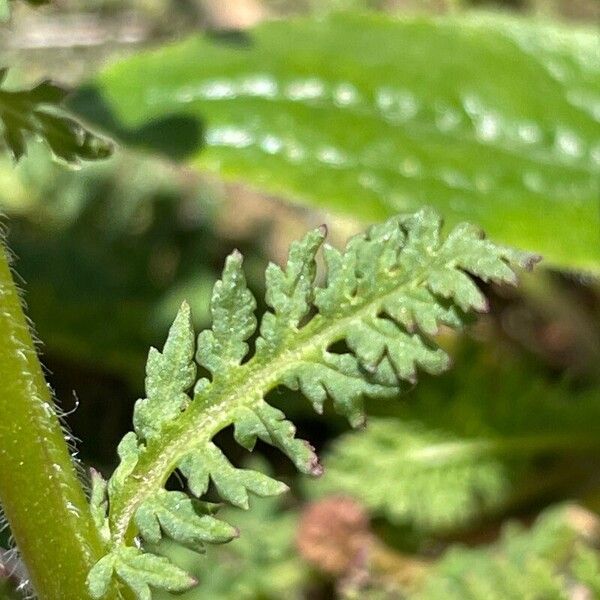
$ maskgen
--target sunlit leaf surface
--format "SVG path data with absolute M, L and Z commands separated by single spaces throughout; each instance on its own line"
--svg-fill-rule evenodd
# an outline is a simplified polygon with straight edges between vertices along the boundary
M 479 16 L 461 20 L 422 18 L 397 21 L 381 16 L 336 16 L 321 20 L 301 20 L 267 23 L 248 33 L 197 37 L 127 59 L 108 68 L 74 100 L 79 110 L 126 140 L 155 148 L 184 147 L 190 163 L 298 202 L 309 203 L 369 221 L 432 204 L 451 222 L 467 219 L 484 227 L 493 239 L 542 253 L 549 265 L 600 272 L 600 39 L 594 31 L 568 29 L 548 24 Z M 172 119 L 173 127 L 159 126 L 166 119 Z M 151 131 L 155 121 L 160 135 Z

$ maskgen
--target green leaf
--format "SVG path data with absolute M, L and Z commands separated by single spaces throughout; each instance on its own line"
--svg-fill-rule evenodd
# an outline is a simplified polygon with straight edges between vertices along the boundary
M 223 279 L 215 284 L 211 304 L 211 314 L 213 318 L 213 329 L 203 331 L 198 340 L 198 363 L 208 369 L 214 377 L 224 373 L 229 369 L 240 364 L 247 353 L 248 347 L 246 341 L 254 332 L 256 328 L 256 318 L 254 312 L 256 308 L 256 302 L 252 294 L 247 288 L 242 266 L 243 257 L 239 252 L 235 252 L 227 258 L 223 272 Z
M 536 374 L 505 355 L 496 361 L 487 356 L 480 360 L 462 356 L 461 364 L 469 364 L 443 380 L 425 382 L 411 396 L 410 402 L 380 410 L 380 416 L 370 417 L 366 431 L 342 435 L 334 441 L 324 458 L 325 476 L 318 481 L 307 484 L 308 492 L 317 496 L 343 494 L 354 496 L 374 514 L 402 527 L 408 527 L 425 534 L 437 534 L 468 529 L 485 519 L 502 515 L 509 509 L 536 501 L 574 481 L 577 476 L 583 481 L 591 475 L 584 470 L 580 472 L 573 461 L 566 470 L 564 459 L 587 461 L 600 446 L 600 395 L 596 389 L 574 391 Z
M 163 532 L 169 537 L 192 549 L 202 550 L 205 543 L 225 543 L 238 536 L 237 530 L 226 523 L 206 514 L 206 508 L 199 502 L 180 492 L 169 492 L 162 490 L 151 497 L 138 508 L 135 517 L 135 522 L 141 535 L 150 543 L 158 543 L 162 537 Z
M 257 352 L 267 354 L 280 344 L 284 343 L 288 336 L 297 331 L 301 321 L 308 315 L 313 302 L 314 286 L 313 282 L 316 272 L 315 256 L 325 238 L 326 228 L 320 228 L 308 233 L 302 241 L 291 243 L 286 271 L 273 263 L 269 264 L 266 271 L 266 302 L 273 312 L 267 312 L 263 317 L 260 330 L 261 336 L 257 343 Z
M 248 491 L 262 497 L 278 495 L 288 490 L 286 485 L 256 471 L 234 468 L 219 448 L 212 443 L 208 443 L 205 447 L 195 450 L 183 458 L 179 466 L 182 472 L 188 479 L 189 487 L 193 494 L 199 497 L 206 493 L 210 477 L 213 481 L 221 497 L 233 505 L 245 509 L 249 508 L 248 497 Z
M 108 489 L 109 497 L 118 492 L 121 487 L 125 484 L 136 466 L 140 455 L 140 447 L 138 443 L 138 438 L 134 432 L 128 432 L 122 439 L 117 448 L 117 452 L 120 460 L 118 465 L 111 477 L 108 484 Z
M 108 508 L 107 483 L 99 472 L 91 468 L 91 482 L 92 486 L 90 498 L 90 508 L 95 526 L 99 530 L 104 541 L 108 541 L 110 534 L 108 526 L 107 516 Z
M 1 135 L 10 154 L 17 161 L 25 154 L 28 137 L 44 140 L 56 157 L 70 163 L 76 163 L 81 160 L 94 160 L 106 158 L 112 153 L 112 144 L 105 139 L 98 136 L 67 115 L 61 106 L 68 91 L 50 81 L 42 81 L 29 90 L 15 90 L 0 89 L 0 120 L 3 129 Z M 0 71 L 0 83 L 4 82 L 8 71 L 3 67 Z
M 175 469 L 180 470 L 194 496 L 204 495 L 211 479 L 220 497 L 232 504 L 246 509 L 250 492 L 263 497 L 282 493 L 286 486 L 258 472 L 234 467 L 212 440 L 221 431 L 233 424 L 235 440 L 250 450 L 258 437 L 282 450 L 304 472 L 318 475 L 322 472 L 312 446 L 296 438 L 294 425 L 264 399 L 278 384 L 301 389 L 319 411 L 327 397 L 331 397 L 335 408 L 355 425 L 363 423 L 362 399 L 366 396 L 386 398 L 397 394 L 409 382 L 415 382 L 417 367 L 436 374 L 448 367 L 448 357 L 419 331 L 408 333 L 392 314 L 403 297 L 410 315 L 419 311 L 422 303 L 441 306 L 427 312 L 443 321 L 448 310 L 460 317 L 464 309 L 485 307 L 480 294 L 470 276 L 515 284 L 514 267 L 532 265 L 536 257 L 492 244 L 472 228 L 460 225 L 444 239 L 439 217 L 429 209 L 412 215 L 395 217 L 350 240 L 345 251 L 335 258 L 335 267 L 323 288 L 316 285 L 316 254 L 323 241 L 326 228 L 315 229 L 291 247 L 286 267 L 268 266 L 266 299 L 270 309 L 264 314 L 252 356 L 246 342 L 256 324 L 253 314 L 256 305 L 240 272 L 241 258 L 237 252 L 227 261 L 222 280 L 216 284 L 211 307 L 215 321 L 212 331 L 200 333 L 198 359 L 214 375 L 197 382 L 191 402 L 181 400 L 192 383 L 194 347 L 187 306 L 182 307 L 170 332 L 162 354 L 151 352 L 149 358 L 146 399 L 139 400 L 135 407 L 134 432 L 128 432 L 119 446 L 120 464 L 109 483 L 110 554 L 121 557 L 124 550 L 135 550 L 134 541 L 138 532 L 147 542 L 156 543 L 165 534 L 178 543 L 195 548 L 208 541 L 222 542 L 233 537 L 232 528 L 208 515 L 198 515 L 206 508 L 182 492 L 166 492 L 163 486 Z M 113 570 L 143 599 L 150 581 L 143 573 L 136 577 L 133 561 L 123 565 L 120 557 Z M 335 352 L 336 343 L 345 341 L 349 351 Z M 419 289 L 428 292 L 412 304 L 413 293 Z M 438 295 L 442 275 L 444 279 L 443 298 Z M 152 418 L 139 418 L 147 410 Z
M 195 342 L 189 304 L 183 303 L 170 329 L 162 353 L 151 347 L 148 357 L 145 384 L 147 397 L 136 402 L 133 419 L 134 426 L 138 435 L 143 439 L 148 439 L 159 434 L 163 424 L 172 420 L 187 407 L 191 400 L 187 393 L 193 386 L 196 379 L 196 366 L 194 362 Z
M 277 498 L 258 498 L 253 502 L 252 511 L 244 511 L 231 507 L 224 508 L 222 514 L 228 521 L 234 523 L 244 534 L 230 544 L 207 547 L 201 559 L 186 548 L 169 543 L 162 543 L 159 549 L 179 566 L 192 573 L 199 580 L 199 586 L 182 597 L 182 600 L 230 600 L 240 598 L 257 598 L 273 600 L 283 598 L 296 598 L 299 590 L 303 588 L 310 579 L 310 574 L 299 555 L 295 546 L 295 538 L 297 527 L 297 514 Z M 167 594 L 158 594 L 156 599 L 166 600 Z M 253 468 L 265 469 L 264 465 L 251 464 Z
M 116 561 L 116 556 L 112 553 L 105 556 L 98 561 L 89 572 L 87 579 L 88 588 L 92 597 L 96 599 L 102 598 L 104 596 L 108 593 L 111 583 Z
M 182 592 L 192 587 L 197 583 L 195 579 L 169 561 L 167 558 L 143 552 L 136 548 L 122 548 L 118 553 L 113 567 L 116 574 L 133 592 L 137 600 L 151 600 L 150 586 L 171 592 Z
M 253 408 L 242 406 L 237 409 L 234 418 L 234 433 L 236 441 L 247 450 L 253 450 L 257 438 L 278 448 L 291 459 L 297 468 L 303 473 L 318 476 L 323 472 L 312 446 L 307 441 L 295 438 L 296 430 L 294 424 L 285 419 L 284 413 L 263 401 L 258 401 Z
M 597 529 L 597 520 L 595 516 L 575 506 L 558 506 L 547 510 L 539 516 L 532 528 L 527 530 L 513 522 L 505 527 L 499 541 L 487 547 L 471 549 L 456 547 L 447 552 L 426 577 L 419 590 L 407 596 L 412 600 L 461 600 L 468 598 L 475 600 L 504 600 L 508 598 L 528 598 L 561 599 L 572 598 L 574 589 L 584 597 L 595 598 L 595 590 L 599 589 L 600 575 L 597 570 L 594 574 L 589 572 L 589 561 L 594 560 L 598 564 L 597 552 L 589 547 L 594 542 L 590 538 L 590 524 Z M 582 554 L 581 547 L 588 546 Z M 582 523 L 588 523 L 587 529 Z
M 287 20 L 261 24 L 237 43 L 213 36 L 200 36 L 121 60 L 108 68 L 73 100 L 74 108 L 132 143 L 147 141 L 136 132 L 147 123 L 174 114 L 194 120 L 204 129 L 203 143 L 189 152 L 187 158 L 196 167 L 216 171 L 227 179 L 240 180 L 278 196 L 348 214 L 369 222 L 426 205 L 435 206 L 452 224 L 468 218 L 499 241 L 544 254 L 548 265 L 600 272 L 600 229 L 598 209 L 600 154 L 600 41 L 596 31 L 495 16 L 393 19 L 379 15 L 363 16 L 335 15 L 328 18 Z M 166 135 L 181 135 L 174 127 Z

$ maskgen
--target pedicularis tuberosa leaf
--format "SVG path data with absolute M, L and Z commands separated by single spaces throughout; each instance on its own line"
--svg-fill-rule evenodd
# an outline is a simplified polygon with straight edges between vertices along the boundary
M 445 553 L 436 565 L 424 578 L 416 591 L 408 596 L 412 600 L 502 600 L 509 598 L 526 598 L 563 599 L 574 598 L 573 590 L 580 591 L 583 597 L 597 598 L 600 587 L 600 564 L 594 542 L 596 538 L 589 533 L 597 526 L 596 515 L 577 506 L 564 504 L 545 510 L 529 528 L 525 529 L 521 523 L 509 522 L 503 529 L 498 539 L 488 546 L 468 547 L 457 545 Z
M 241 181 L 280 197 L 342 213 L 370 223 L 429 205 L 440 211 L 451 225 L 467 219 L 479 225 L 498 241 L 544 254 L 545 264 L 600 273 L 600 217 L 598 211 L 600 159 L 600 37 L 596 31 L 531 20 L 484 16 L 391 18 L 384 15 L 342 15 L 319 19 L 306 18 L 268 22 L 237 36 L 204 35 L 125 58 L 100 73 L 74 100 L 75 108 L 125 141 L 170 150 L 194 125 L 203 134 L 189 141 L 186 159 L 196 167 L 215 171 L 227 179 Z M 190 122 L 188 127 L 166 127 L 150 141 L 148 126 L 174 114 Z
M 148 585 L 176 591 L 194 583 L 175 566 L 139 550 L 138 539 L 154 544 L 164 536 L 199 551 L 205 543 L 225 543 L 238 534 L 235 529 L 213 517 L 214 507 L 197 499 L 205 493 L 211 480 L 223 500 L 246 509 L 250 493 L 265 497 L 283 492 L 286 486 L 259 472 L 235 468 L 211 439 L 220 431 L 233 424 L 236 441 L 251 450 L 258 438 L 281 449 L 303 473 L 318 475 L 322 470 L 310 444 L 295 437 L 295 427 L 264 398 L 278 384 L 301 390 L 319 412 L 327 398 L 355 426 L 363 423 L 363 397 L 392 398 L 408 383 L 416 382 L 418 368 L 437 375 L 449 366 L 448 356 L 430 340 L 440 324 L 459 328 L 467 312 L 486 310 L 486 301 L 472 278 L 516 284 L 515 266 L 531 267 L 537 257 L 492 244 L 473 226 L 461 224 L 443 238 L 439 216 L 427 209 L 412 215 L 392 218 L 351 239 L 343 252 L 324 245 L 327 280 L 322 288 L 315 283 L 317 253 L 324 243 L 325 227 L 315 229 L 291 247 L 285 268 L 270 264 L 266 273 L 268 310 L 262 317 L 254 354 L 248 359 L 248 338 L 256 331 L 255 300 L 246 286 L 240 253 L 234 252 L 226 261 L 222 280 L 215 285 L 211 306 L 213 329 L 200 333 L 195 359 L 211 376 L 195 382 L 194 341 L 188 305 L 183 305 L 174 322 L 162 352 L 151 349 L 147 363 L 146 397 L 135 404 L 134 431 L 127 434 L 119 446 L 120 463 L 107 486 L 97 479 L 92 496 L 95 519 L 107 542 L 107 554 L 89 573 L 91 595 L 101 599 L 115 577 L 142 599 L 148 598 Z M 165 490 L 163 484 L 177 468 L 187 480 L 189 493 Z M 347 351 L 336 352 L 333 345 L 345 340 Z M 100 514 L 108 502 L 107 516 Z
M 88 130 L 62 110 L 61 105 L 68 92 L 63 88 L 50 81 L 42 81 L 29 90 L 14 90 L 0 89 L 0 121 L 2 128 L 0 135 L 13 159 L 18 160 L 25 154 L 27 138 L 43 139 L 56 157 L 69 163 L 75 163 L 81 160 L 94 160 L 108 157 L 112 152 L 112 144 Z M 7 69 L 0 69 L 0 85 L 7 75 Z
M 470 369 L 464 377 L 456 376 L 455 389 L 422 386 L 409 402 L 396 407 L 386 417 L 370 417 L 367 430 L 344 434 L 335 440 L 324 460 L 325 476 L 307 488 L 318 496 L 341 494 L 354 496 L 375 515 L 386 518 L 395 525 L 429 535 L 469 530 L 483 519 L 505 514 L 509 509 L 529 505 L 560 487 L 573 472 L 564 470 L 564 457 L 584 456 L 600 446 L 600 394 L 595 390 L 575 392 L 538 377 L 514 364 L 507 368 L 494 363 L 492 367 L 477 362 L 478 372 Z

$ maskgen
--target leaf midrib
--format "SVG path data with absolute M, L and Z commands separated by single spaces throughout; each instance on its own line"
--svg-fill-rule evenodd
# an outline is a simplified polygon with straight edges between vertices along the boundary
M 198 448 L 207 443 L 220 431 L 233 423 L 235 413 L 240 407 L 263 400 L 266 394 L 282 380 L 285 372 L 293 368 L 302 360 L 319 349 L 325 349 L 334 342 L 341 340 L 352 322 L 377 313 L 387 299 L 409 289 L 421 286 L 432 269 L 447 266 L 443 263 L 436 265 L 439 254 L 430 252 L 432 259 L 422 266 L 417 275 L 385 292 L 380 296 L 359 306 L 350 315 L 337 319 L 318 314 L 296 333 L 296 348 L 285 350 L 277 356 L 256 356 L 235 370 L 236 377 L 220 383 L 216 391 L 212 384 L 208 389 L 196 395 L 177 424 L 164 433 L 157 441 L 151 440 L 146 450 L 141 454 L 137 464 L 124 486 L 110 517 L 113 547 L 129 544 L 135 535 L 132 525 L 135 512 L 140 504 L 155 490 L 162 488 L 182 457 L 194 448 Z M 240 381 L 245 381 L 240 388 Z
M 535 454 L 546 451 L 576 453 L 600 446 L 600 438 L 595 435 L 582 436 L 572 433 L 534 433 L 515 436 L 495 437 L 455 441 L 447 441 L 430 444 L 423 447 L 410 450 L 404 454 L 403 460 L 437 468 L 455 461 L 477 458 Z

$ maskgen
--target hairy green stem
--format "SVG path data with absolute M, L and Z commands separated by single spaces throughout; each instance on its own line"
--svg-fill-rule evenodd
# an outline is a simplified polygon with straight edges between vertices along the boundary
M 0 501 L 35 592 L 40 600 L 85 600 L 89 598 L 85 580 L 89 569 L 103 554 L 102 542 L 92 520 L 84 491 L 80 483 L 39 361 L 17 289 L 13 281 L 6 249 L 0 239 Z

